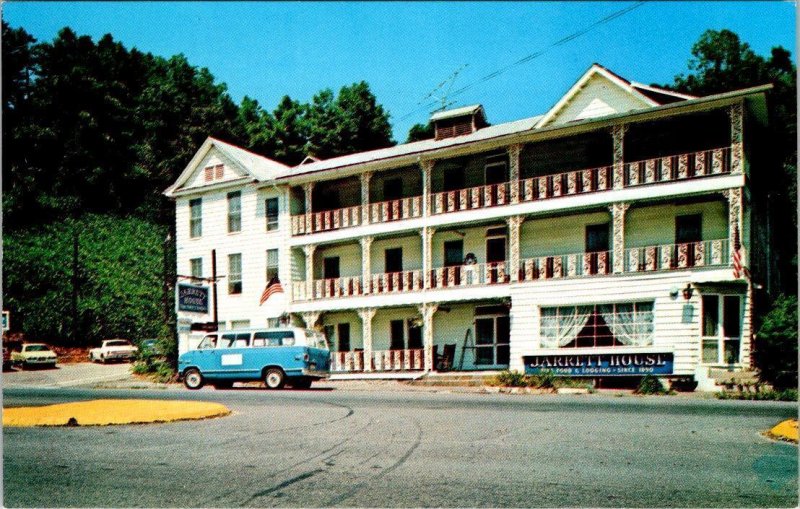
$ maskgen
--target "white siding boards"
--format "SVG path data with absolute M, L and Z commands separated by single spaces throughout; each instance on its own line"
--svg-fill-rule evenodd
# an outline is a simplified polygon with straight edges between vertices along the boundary
M 670 376 L 708 380 L 709 369 L 723 365 L 702 360 L 703 296 L 736 296 L 741 299 L 741 339 L 738 357 L 723 367 L 744 370 L 750 365 L 752 281 L 733 270 L 734 233 L 738 230 L 745 267 L 754 229 L 743 145 L 749 141 L 743 127 L 761 121 L 766 86 L 696 99 L 630 82 L 595 64 L 542 116 L 487 127 L 475 124 L 475 132 L 323 160 L 310 159 L 292 168 L 209 137 L 166 194 L 175 200 L 178 283 L 200 283 L 189 276 L 211 277 L 211 250 L 217 258 L 219 328 L 266 327 L 282 316 L 329 334 L 333 373 L 408 376 L 434 370 L 525 370 L 525 357 L 626 354 L 669 354 L 673 360 Z M 212 322 L 213 301 L 208 313 L 178 312 L 180 351 L 194 348 L 205 333 L 189 331 L 189 324 Z M 259 303 L 268 281 L 267 266 L 276 264 L 285 298 Z M 241 256 L 241 293 L 229 293 L 229 261 L 232 254 Z M 647 328 L 645 333 L 624 330 L 634 322 Z M 570 310 L 591 320 L 570 322 Z M 542 308 L 545 312 L 547 341 L 542 341 Z M 456 123 L 465 112 L 444 112 Z M 195 235 L 191 234 L 193 202 L 195 206 Z M 635 318 L 624 315 L 637 302 Z

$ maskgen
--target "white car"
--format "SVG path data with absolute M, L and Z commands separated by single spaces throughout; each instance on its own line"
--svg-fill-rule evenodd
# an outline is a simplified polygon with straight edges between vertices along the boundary
M 26 343 L 21 346 L 21 351 L 11 353 L 11 362 L 15 365 L 19 366 L 23 369 L 34 366 L 41 366 L 56 367 L 57 355 L 47 345 L 39 343 Z
M 130 361 L 134 359 L 139 349 L 129 341 L 124 339 L 111 339 L 103 341 L 101 347 L 97 348 L 91 349 L 89 353 L 89 361 L 105 363 L 109 361 Z

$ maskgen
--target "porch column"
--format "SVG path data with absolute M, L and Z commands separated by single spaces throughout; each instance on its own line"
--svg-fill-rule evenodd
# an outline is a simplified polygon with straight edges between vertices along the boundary
M 611 128 L 613 147 L 613 189 L 622 189 L 624 186 L 624 135 L 628 128 L 628 125 L 616 125 Z
M 366 172 L 361 174 L 360 173 L 361 195 L 361 214 L 362 224 L 369 224 L 370 220 L 369 201 L 369 193 L 372 174 L 371 172 Z
M 624 233 L 625 215 L 630 203 L 619 202 L 612 204 L 609 208 L 612 214 L 612 228 L 613 250 L 612 256 L 613 260 L 613 273 L 624 273 L 625 259 L 625 237 Z
M 428 303 L 418 307 L 423 319 L 423 335 L 424 357 L 424 366 L 425 370 L 429 371 L 433 370 L 433 324 L 433 315 L 438 309 L 438 304 L 433 304 Z
M 431 191 L 431 177 L 433 168 L 435 164 L 435 161 L 429 160 L 420 161 L 422 172 L 422 179 L 423 195 L 422 199 L 423 217 L 427 217 L 431 215 L 432 210 Z
M 523 146 L 519 144 L 508 146 L 509 162 L 510 197 L 510 203 L 519 203 L 519 190 L 520 168 L 520 154 Z
M 729 248 L 728 259 L 730 265 L 733 266 L 733 255 L 736 250 L 737 244 L 741 247 L 741 266 L 747 266 L 746 257 L 746 246 L 743 245 L 742 238 L 743 212 L 743 199 L 742 188 L 731 188 L 722 192 L 728 201 L 729 243 Z
M 432 238 L 435 232 L 435 228 L 427 226 L 424 226 L 421 232 L 422 238 L 422 264 L 424 289 L 431 289 L 432 254 Z
M 311 301 L 314 297 L 313 258 L 316 247 L 314 244 L 304 245 L 303 248 L 306 258 L 305 267 L 306 289 L 306 299 Z
M 301 315 L 307 329 L 313 329 L 318 321 L 320 317 L 321 313 L 319 312 L 302 312 Z
M 373 365 L 372 360 L 373 356 L 372 339 L 372 320 L 376 312 L 376 308 L 366 308 L 357 310 L 362 323 L 363 352 L 364 354 L 364 371 L 373 371 Z
M 520 265 L 520 228 L 524 220 L 524 216 L 512 216 L 507 219 L 509 230 L 509 267 L 506 269 L 510 276 L 510 281 L 513 283 L 519 281 Z
M 373 236 L 360 237 L 361 250 L 362 272 L 362 283 L 363 293 L 367 294 L 371 293 L 371 247 L 373 240 Z
M 730 118 L 731 148 L 731 174 L 741 174 L 744 170 L 743 135 L 743 104 L 741 101 L 729 107 L 728 114 Z
M 304 184 L 303 184 L 305 204 L 305 209 L 306 233 L 312 233 L 312 198 L 313 194 L 314 182 L 309 182 Z

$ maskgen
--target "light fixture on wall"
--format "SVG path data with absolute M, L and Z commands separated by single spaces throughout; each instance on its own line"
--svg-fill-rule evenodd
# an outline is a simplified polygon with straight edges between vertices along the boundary
M 669 295 L 673 300 L 677 298 L 680 292 L 680 291 L 679 287 L 675 286 L 674 286 L 672 287 L 671 287 Z
M 687 300 L 691 299 L 694 290 L 691 284 L 687 283 L 686 287 L 682 290 L 683 297 Z

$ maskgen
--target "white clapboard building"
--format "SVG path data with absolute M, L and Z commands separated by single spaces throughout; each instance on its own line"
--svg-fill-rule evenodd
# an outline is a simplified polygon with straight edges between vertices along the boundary
M 268 326 L 282 319 L 324 331 L 331 345 L 333 371 L 401 375 L 437 370 L 550 370 L 555 373 L 594 376 L 647 373 L 706 377 L 709 368 L 749 367 L 752 331 L 750 309 L 763 243 L 757 243 L 759 206 L 750 177 L 758 184 L 758 155 L 750 149 L 766 124 L 766 86 L 702 97 L 693 97 L 629 81 L 596 64 L 545 114 L 492 126 L 480 104 L 433 114 L 435 138 L 326 160 L 308 159 L 294 168 L 209 137 L 174 184 L 164 193 L 175 200 L 179 286 L 179 350 L 193 349 L 205 333 L 194 324 L 213 323 L 213 293 L 210 279 L 214 250 L 217 268 L 217 321 L 220 329 Z M 281 285 L 261 304 L 266 286 L 277 277 Z

